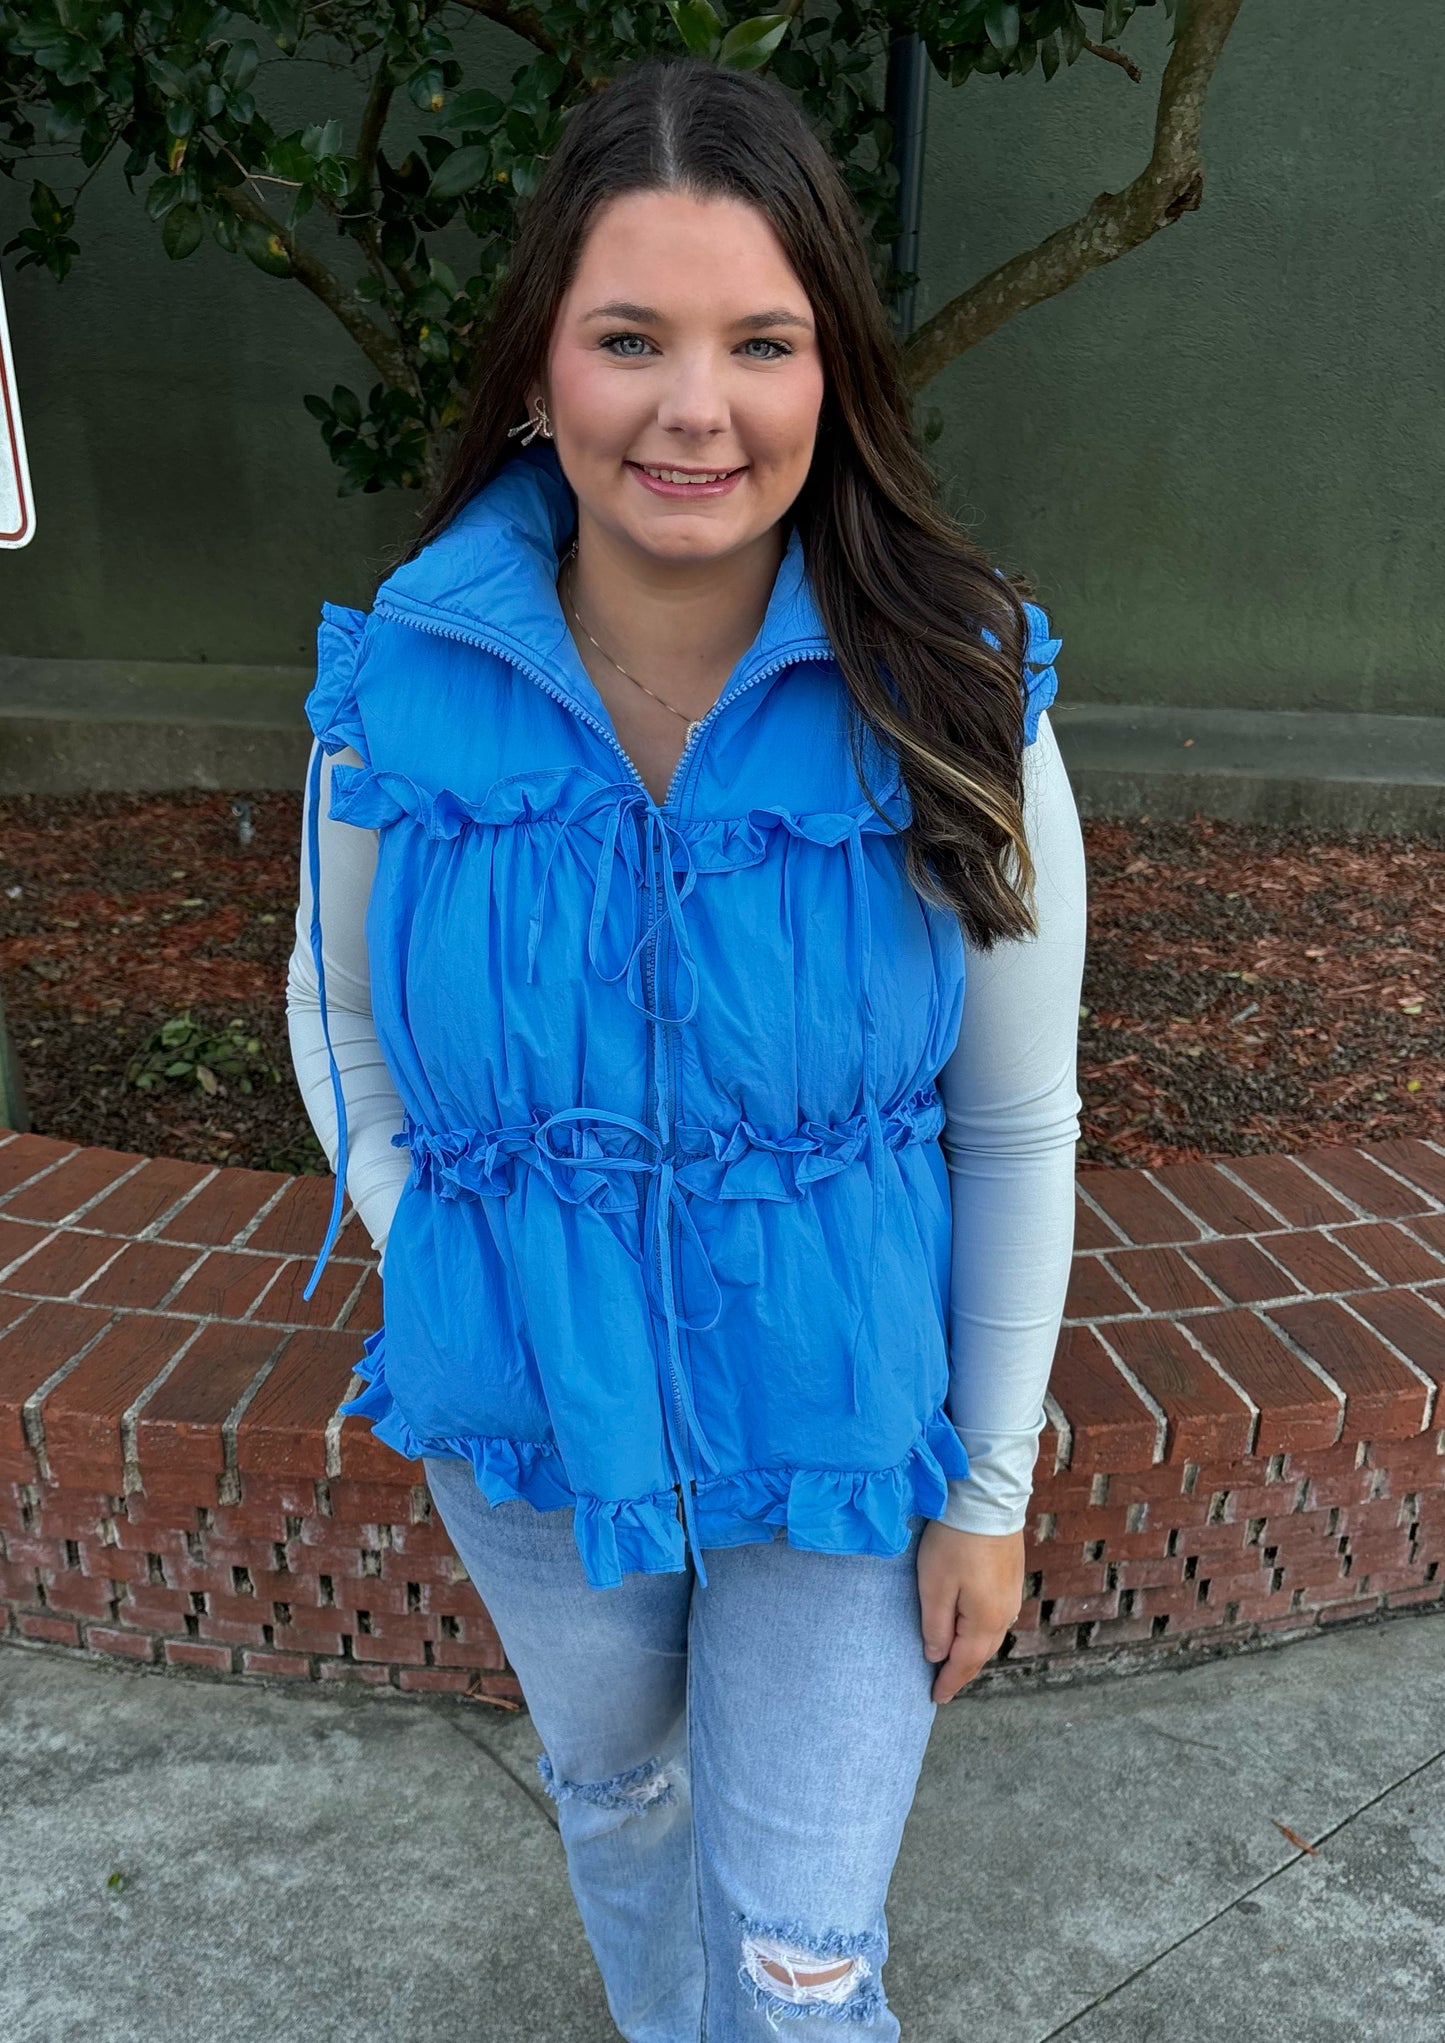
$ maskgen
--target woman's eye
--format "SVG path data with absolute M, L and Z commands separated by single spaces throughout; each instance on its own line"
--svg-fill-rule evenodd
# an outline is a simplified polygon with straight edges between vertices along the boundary
M 618 358 L 638 360 L 644 358 L 643 352 L 623 348 L 623 343 L 638 342 L 644 351 L 652 345 L 645 337 L 638 333 L 622 333 L 604 337 L 600 344 L 603 349 L 613 351 L 618 354 Z M 756 360 L 772 361 L 784 358 L 792 353 L 791 348 L 784 343 L 758 336 L 750 339 L 742 344 L 744 348 L 758 347 L 773 350 L 768 354 L 752 358 Z
M 756 345 L 775 350 L 774 354 L 761 358 L 768 360 L 773 360 L 784 358 L 793 351 L 786 345 L 776 341 L 760 337 L 756 337 L 744 344 L 750 346 Z
M 645 337 L 636 333 L 612 335 L 605 337 L 601 344 L 603 348 L 614 349 L 620 342 L 633 341 L 641 341 L 645 343 Z M 638 355 L 630 354 L 623 357 L 625 359 L 638 359 Z

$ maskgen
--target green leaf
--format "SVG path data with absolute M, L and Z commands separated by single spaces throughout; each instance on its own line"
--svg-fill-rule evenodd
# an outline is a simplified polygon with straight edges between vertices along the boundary
M 175 207 L 167 213 L 163 224 L 162 240 L 165 251 L 171 259 L 180 260 L 192 254 L 202 241 L 204 233 L 204 218 L 196 207 L 182 204 Z
M 494 95 L 482 90 L 472 90 L 457 96 L 440 115 L 435 125 L 444 130 L 479 130 L 490 132 L 502 123 L 506 110 L 504 103 Z
M 1012 0 L 992 0 L 985 13 L 985 30 L 991 44 L 1002 55 L 1008 55 L 1017 49 L 1020 35 L 1020 14 L 1018 5 Z
M 255 265 L 269 275 L 284 277 L 291 276 L 291 263 L 284 246 L 277 235 L 256 220 L 244 219 L 239 222 L 237 238 L 240 249 Z
M 359 427 L 362 416 L 360 402 L 355 393 L 347 387 L 338 385 L 332 390 L 332 408 L 337 417 L 345 424 L 353 428 Z
M 473 189 L 489 177 L 492 167 L 492 151 L 487 144 L 473 144 L 452 150 L 442 161 L 430 183 L 428 195 L 432 200 L 449 200 Z
M 259 64 L 259 52 L 255 43 L 248 39 L 236 42 L 228 51 L 219 75 L 224 85 L 233 93 L 245 90 L 251 83 Z
M 723 24 L 707 0 L 667 0 L 668 10 L 687 49 L 697 54 L 710 55 L 722 32 Z
M 721 47 L 720 62 L 728 68 L 746 69 L 758 67 L 771 57 L 785 36 L 791 17 L 784 12 L 750 18 L 737 24 L 727 32 Z
M 1051 33 L 1040 41 L 1038 48 L 1039 60 L 1046 80 L 1052 79 L 1058 70 L 1061 59 L 1057 41 L 1055 35 Z

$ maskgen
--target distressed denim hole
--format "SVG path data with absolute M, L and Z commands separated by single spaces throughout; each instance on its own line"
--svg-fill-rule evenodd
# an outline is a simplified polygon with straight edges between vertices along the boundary
M 595 1781 L 575 1781 L 556 1774 L 549 1757 L 545 1752 L 538 1756 L 536 1766 L 546 1792 L 555 1800 L 577 1799 L 599 1807 L 628 1812 L 639 1812 L 647 1808 L 672 1803 L 676 1798 L 676 1787 L 658 1758 L 651 1758 L 609 1777 Z

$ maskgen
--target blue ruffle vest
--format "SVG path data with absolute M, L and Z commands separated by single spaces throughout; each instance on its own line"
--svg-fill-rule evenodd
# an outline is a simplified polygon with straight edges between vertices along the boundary
M 411 1169 L 386 1242 L 383 1325 L 356 1363 L 368 1388 L 347 1405 L 402 1455 L 466 1458 L 487 1498 L 574 1509 L 575 1540 L 591 1585 L 703 1563 L 704 1549 L 770 1539 L 780 1523 L 795 1547 L 892 1555 L 907 1545 L 910 1516 L 937 1517 L 968 1460 L 946 1413 L 951 1216 L 935 1077 L 957 1040 L 964 996 L 964 949 L 957 917 L 924 901 L 906 879 L 900 835 L 910 809 L 896 760 L 867 735 L 865 794 L 846 745 L 847 694 L 810 591 L 794 526 L 756 639 L 687 744 L 662 805 L 643 786 L 571 641 L 554 587 L 558 561 L 575 528 L 575 505 L 550 444 L 534 441 L 379 590 L 369 613 L 324 603 L 308 718 L 326 753 L 353 747 L 365 765 L 333 767 L 332 817 L 380 831 L 367 931 L 376 1033 L 403 1105 Z M 1055 689 L 1047 618 L 1029 605 L 1027 737 Z M 346 1163 L 344 1089 L 332 1060 L 342 1148 L 324 1263 L 340 1222 Z M 319 905 L 310 936 L 321 971 Z

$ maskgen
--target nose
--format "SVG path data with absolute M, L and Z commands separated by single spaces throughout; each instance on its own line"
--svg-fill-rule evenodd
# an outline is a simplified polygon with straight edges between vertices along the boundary
M 659 400 L 658 417 L 660 426 L 676 435 L 704 437 L 728 430 L 731 414 L 723 377 L 710 352 L 694 349 L 676 357 Z

